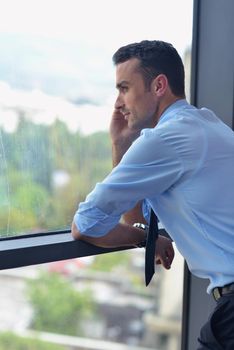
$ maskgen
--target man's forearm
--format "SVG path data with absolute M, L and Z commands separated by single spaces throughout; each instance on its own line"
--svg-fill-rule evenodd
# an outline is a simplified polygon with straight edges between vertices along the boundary
M 74 239 L 79 239 L 97 246 L 107 248 L 114 248 L 124 246 L 135 246 L 144 240 L 145 236 L 145 232 L 141 229 L 126 224 L 120 223 L 105 235 L 100 237 L 93 237 L 82 235 L 78 230 L 74 222 L 73 221 L 72 228 L 72 235 Z
M 113 167 L 117 166 L 120 162 L 123 156 L 127 151 L 130 146 L 131 146 L 131 142 L 126 142 L 125 144 L 121 143 L 112 143 L 112 163 Z
M 101 237 L 91 237 L 80 234 L 73 221 L 72 230 L 72 234 L 75 239 L 80 239 L 84 241 L 100 247 L 108 248 L 112 248 L 137 246 L 144 241 L 145 243 L 146 235 L 146 231 L 132 226 L 131 225 L 119 224 L 108 233 Z M 166 269 L 170 269 L 170 267 L 174 257 L 174 250 L 172 244 L 170 240 L 162 236 L 158 236 L 156 250 L 155 260 L 157 264 L 162 264 Z
M 142 202 L 139 202 L 134 208 L 127 212 L 122 215 L 121 222 L 131 225 L 132 225 L 137 222 L 144 223 L 146 223 L 142 213 Z M 131 144 L 120 145 L 116 144 L 112 144 L 112 159 L 113 167 L 117 166 L 126 152 L 130 145 Z
M 121 222 L 125 223 L 126 224 L 132 225 L 135 223 L 140 223 L 147 224 L 147 223 L 142 213 L 142 201 L 141 201 L 137 203 L 137 204 L 134 208 L 127 212 L 122 215 Z

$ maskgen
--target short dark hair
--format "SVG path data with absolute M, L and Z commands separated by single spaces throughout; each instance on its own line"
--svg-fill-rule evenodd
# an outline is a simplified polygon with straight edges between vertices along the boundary
M 167 77 L 172 93 L 177 96 L 185 96 L 184 79 L 185 81 L 184 66 L 182 60 L 177 51 L 172 44 L 162 41 L 157 40 L 151 41 L 145 40 L 138 43 L 133 43 L 122 47 L 117 50 L 113 56 L 113 61 L 115 65 L 122 63 L 132 58 L 136 58 L 140 60 L 139 68 L 142 74 L 146 85 L 148 89 L 153 79 L 159 74 L 163 74 Z

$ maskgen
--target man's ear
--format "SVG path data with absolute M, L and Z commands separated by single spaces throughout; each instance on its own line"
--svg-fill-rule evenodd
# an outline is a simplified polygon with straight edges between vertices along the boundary
M 162 74 L 159 74 L 153 81 L 153 85 L 152 83 L 154 93 L 159 97 L 163 96 L 167 90 L 169 85 L 168 83 L 168 79 L 167 79 L 166 75 Z

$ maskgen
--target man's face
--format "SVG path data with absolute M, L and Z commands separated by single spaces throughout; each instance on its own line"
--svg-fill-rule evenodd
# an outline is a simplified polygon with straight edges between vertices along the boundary
M 157 122 L 158 100 L 153 91 L 152 87 L 146 88 L 144 80 L 142 74 L 139 69 L 139 59 L 134 58 L 122 63 L 118 64 L 116 68 L 116 86 L 119 92 L 116 100 L 115 107 L 117 109 L 123 114 L 128 123 L 128 127 L 132 129 L 140 130 L 144 128 L 150 127 L 154 127 Z

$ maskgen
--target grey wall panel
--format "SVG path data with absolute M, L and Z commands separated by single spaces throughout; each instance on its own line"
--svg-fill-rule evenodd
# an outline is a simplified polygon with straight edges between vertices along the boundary
M 194 2 L 198 4 L 198 10 L 197 25 L 197 34 L 197 45 L 196 68 L 194 80 L 196 93 L 194 102 L 198 107 L 205 106 L 214 110 L 229 126 L 233 126 L 233 107 L 234 63 L 234 0 L 203 0 Z
M 218 116 L 229 126 L 234 127 L 234 0 L 194 0 L 194 22 L 192 56 L 192 60 L 191 103 L 199 107 L 208 107 L 215 111 Z M 185 266 L 185 283 L 184 298 L 182 346 L 182 350 L 193 350 L 197 349 L 197 339 L 201 326 L 204 324 L 215 304 L 211 296 L 207 295 L 206 290 L 208 282 L 192 276 Z
M 190 286 L 189 299 L 189 303 L 187 311 L 188 312 L 187 319 L 187 331 L 186 335 L 184 334 L 186 342 L 184 349 L 189 350 L 193 350 L 197 349 L 198 342 L 197 341 L 202 325 L 207 321 L 209 316 L 215 305 L 215 302 L 211 296 L 206 293 L 206 289 L 208 285 L 208 281 L 201 279 L 191 275 L 190 278 Z

